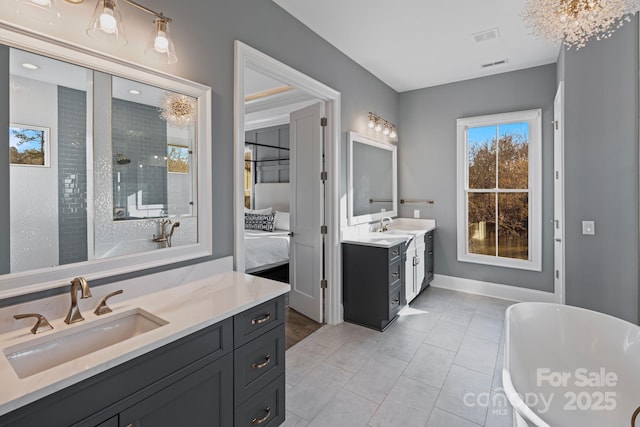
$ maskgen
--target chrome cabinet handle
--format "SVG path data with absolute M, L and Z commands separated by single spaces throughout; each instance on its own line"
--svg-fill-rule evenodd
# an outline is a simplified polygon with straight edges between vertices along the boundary
M 400 301 L 399 299 L 395 299 L 392 301 L 392 305 L 399 305 Z
M 394 278 L 398 278 L 400 274 L 398 272 L 394 272 L 393 274 L 392 272 L 392 277 Z
M 258 425 L 262 424 L 270 417 L 271 413 L 271 408 L 269 407 L 265 408 L 266 414 L 263 418 L 257 419 L 259 418 L 255 418 L 251 421 L 252 425 Z
M 37 319 L 35 325 L 31 328 L 30 332 L 33 334 L 38 334 L 38 333 L 54 329 L 52 325 L 49 322 L 43 315 L 35 313 L 30 313 L 28 314 L 23 314 L 13 315 L 14 319 L 19 320 L 21 319 L 33 317 Z
M 266 313 L 263 318 L 257 319 L 256 318 L 252 319 L 251 324 L 254 325 L 262 324 L 270 319 L 270 313 Z
M 433 251 L 429 251 L 431 252 L 428 252 L 428 255 L 433 255 Z
M 392 255 L 395 256 L 399 255 L 399 250 L 394 250 L 393 252 L 392 250 Z
M 112 312 L 112 310 L 107 304 L 107 300 L 112 297 L 123 293 L 123 290 L 119 290 L 109 294 L 104 297 L 98 307 L 95 309 L 94 314 L 98 316 Z
M 251 366 L 253 370 L 261 369 L 265 367 L 270 364 L 271 360 L 271 355 L 267 355 L 265 356 L 265 360 L 264 362 L 259 364 L 255 363 L 254 362 Z

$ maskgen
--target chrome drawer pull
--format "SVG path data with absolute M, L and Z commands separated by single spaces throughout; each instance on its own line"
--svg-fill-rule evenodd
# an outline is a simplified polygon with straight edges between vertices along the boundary
M 266 411 L 266 415 L 262 418 L 259 419 L 255 418 L 251 421 L 252 425 L 258 425 L 262 424 L 269 418 L 271 414 L 270 407 L 267 407 L 265 411 Z
M 392 276 L 393 278 L 397 278 L 399 277 L 399 273 L 398 272 L 394 272 L 393 274 L 392 272 Z
M 400 301 L 399 299 L 396 299 L 392 301 L 392 305 L 399 305 Z
M 395 256 L 399 255 L 399 250 L 394 250 L 396 251 L 392 251 L 392 255 Z
M 262 324 L 270 319 L 270 313 L 266 313 L 263 318 L 259 319 L 252 319 L 251 324 L 254 325 Z
M 267 355 L 265 356 L 265 360 L 264 362 L 259 364 L 255 363 L 254 362 L 251 366 L 253 370 L 261 369 L 265 367 L 270 364 L 271 360 L 271 355 Z
M 429 254 L 427 255 L 433 255 L 433 252 L 431 251 L 427 253 Z

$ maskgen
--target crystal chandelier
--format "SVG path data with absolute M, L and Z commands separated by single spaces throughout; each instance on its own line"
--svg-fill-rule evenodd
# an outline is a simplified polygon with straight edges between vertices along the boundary
M 609 38 L 617 28 L 630 21 L 630 14 L 635 14 L 639 8 L 638 0 L 527 0 L 524 12 L 524 17 L 527 27 L 535 34 L 557 43 L 564 41 L 567 48 L 575 47 L 579 49 L 585 46 L 588 40 L 594 38 L 598 40 Z

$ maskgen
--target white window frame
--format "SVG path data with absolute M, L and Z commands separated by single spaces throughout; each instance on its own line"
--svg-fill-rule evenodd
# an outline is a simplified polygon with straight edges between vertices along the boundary
M 513 268 L 538 271 L 542 271 L 542 109 L 530 110 L 457 119 L 457 257 L 458 261 Z M 529 125 L 529 188 L 528 245 L 529 260 L 524 260 L 495 256 L 468 253 L 468 209 L 467 196 L 469 192 L 468 183 L 468 157 L 467 130 L 471 128 L 496 125 L 502 125 L 527 121 Z M 497 181 L 495 191 L 500 192 Z

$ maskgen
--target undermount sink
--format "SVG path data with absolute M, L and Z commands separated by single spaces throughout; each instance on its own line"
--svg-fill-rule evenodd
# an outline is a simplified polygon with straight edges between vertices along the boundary
M 91 321 L 73 328 L 42 336 L 24 343 L 5 348 L 3 352 L 19 378 L 25 378 L 70 361 L 166 325 L 168 322 L 140 308 L 136 308 L 118 313 L 113 313 L 102 319 Z

